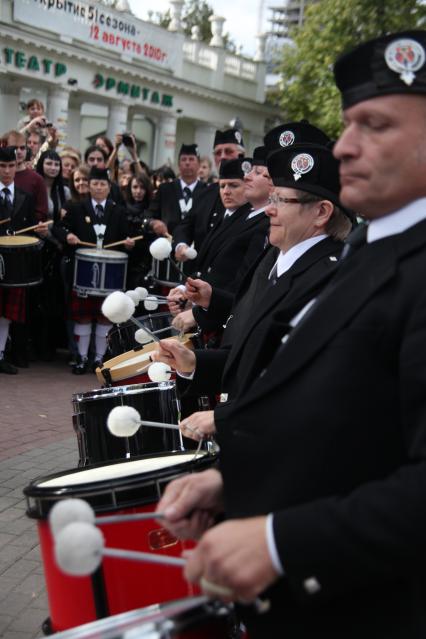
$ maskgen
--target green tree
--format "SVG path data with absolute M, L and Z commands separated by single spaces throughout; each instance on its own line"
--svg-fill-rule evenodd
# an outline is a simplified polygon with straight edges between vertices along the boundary
M 297 28 L 290 34 L 294 44 L 285 46 L 283 52 L 283 60 L 280 66 L 281 82 L 271 97 L 281 106 L 286 120 L 305 118 L 324 129 L 332 136 L 337 137 L 341 129 L 340 98 L 334 83 L 332 68 L 335 60 L 343 52 L 368 39 L 394 31 L 410 29 L 424 24 L 426 19 L 426 8 L 421 0 L 320 0 L 307 8 L 304 26 Z
M 211 24 L 209 19 L 214 13 L 213 9 L 206 0 L 186 0 L 184 6 L 182 14 L 182 21 L 184 34 L 188 37 L 191 37 L 191 31 L 193 26 L 198 26 L 200 29 L 200 38 L 202 42 L 209 43 L 212 37 Z M 163 14 L 158 14 L 159 25 L 165 28 L 169 26 L 171 19 L 170 9 Z M 229 50 L 235 51 L 235 45 L 227 32 L 224 36 L 224 46 Z

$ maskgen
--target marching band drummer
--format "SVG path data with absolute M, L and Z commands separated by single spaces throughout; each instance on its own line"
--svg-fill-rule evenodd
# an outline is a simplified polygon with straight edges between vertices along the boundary
M 38 221 L 35 211 L 35 204 L 32 196 L 18 188 L 15 183 L 15 177 L 17 166 L 15 147 L 0 147 L 0 235 L 9 235 L 16 231 L 38 224 L 36 231 L 42 237 L 47 235 L 48 230 L 47 224 Z M 0 286 L 0 373 L 11 374 L 17 374 L 19 370 L 5 359 L 5 351 L 11 322 L 15 322 L 23 326 L 26 321 L 26 294 L 25 287 L 14 287 L 8 288 Z
M 53 232 L 60 241 L 68 244 L 74 251 L 82 241 L 100 245 L 111 243 L 116 241 L 125 240 L 123 245 L 128 251 L 134 247 L 134 241 L 128 237 L 128 228 L 125 209 L 110 199 L 110 181 L 107 170 L 92 167 L 89 176 L 89 197 L 80 203 L 69 204 L 67 212 L 62 220 L 55 225 Z M 71 317 L 74 322 L 74 333 L 79 355 L 77 363 L 72 370 L 73 374 L 80 375 L 86 373 L 88 366 L 88 355 L 92 329 L 92 322 L 96 322 L 95 341 L 95 356 L 94 369 L 101 363 L 107 346 L 106 337 L 112 325 L 105 319 L 101 312 L 101 306 L 104 298 L 99 296 L 79 297 L 76 292 L 72 290 L 71 297 Z
M 290 321 L 313 296 L 319 293 L 334 273 L 345 239 L 352 227 L 349 215 L 340 205 L 339 194 L 340 187 L 337 162 L 329 148 L 306 144 L 299 144 L 273 153 L 267 161 L 268 170 L 274 186 L 270 202 L 265 211 L 270 223 L 269 240 L 271 245 L 254 264 L 238 292 L 233 313 L 228 320 L 220 349 L 214 350 L 190 350 L 179 344 L 169 346 L 162 341 L 163 359 L 179 371 L 178 388 L 182 395 L 197 395 L 224 393 L 228 401 L 248 388 L 266 365 L 279 344 L 280 334 L 271 317 L 278 312 L 282 321 Z M 184 435 L 195 439 L 214 433 L 214 416 L 221 411 L 220 403 L 214 411 L 201 411 L 187 417 L 180 423 Z M 297 169 L 308 155 L 311 163 L 310 169 L 298 174 Z M 181 376 L 192 377 L 190 388 Z
M 339 58 L 333 70 L 343 103 L 344 129 L 333 151 L 340 161 L 341 203 L 365 216 L 368 223 L 357 228 L 348 239 L 346 251 L 330 284 L 289 322 L 282 324 L 281 345 L 270 362 L 249 389 L 224 406 L 217 426 L 221 468 L 169 483 L 157 509 L 167 516 L 160 522 L 175 534 L 202 537 L 187 559 L 185 574 L 191 582 L 204 581 L 207 592 L 226 591 L 233 600 L 252 601 L 259 595 L 270 600 L 269 612 L 263 615 L 244 614 L 251 639 L 280 636 L 289 639 L 423 639 L 426 635 L 425 539 L 426 535 L 426 292 L 423 281 L 426 265 L 426 31 L 417 30 L 385 35 L 362 44 Z M 225 511 L 227 520 L 206 530 L 199 517 Z

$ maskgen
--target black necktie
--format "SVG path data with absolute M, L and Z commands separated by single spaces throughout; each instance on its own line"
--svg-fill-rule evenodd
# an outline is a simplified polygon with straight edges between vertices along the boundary
M 342 252 L 340 260 L 342 260 L 353 254 L 355 252 L 362 246 L 366 243 L 367 239 L 367 235 L 368 225 L 363 223 L 357 226 L 348 236 L 345 241 L 345 245 Z
M 5 207 L 9 214 L 11 212 L 13 208 L 13 204 L 11 198 L 11 191 L 6 187 L 2 189 L 3 201 Z
M 191 199 L 192 195 L 191 189 L 188 187 L 184 187 L 183 192 L 184 200 L 186 205 L 190 199 Z
M 98 204 L 96 204 L 95 209 L 96 215 L 99 219 L 100 220 L 103 218 L 104 212 L 102 205 Z

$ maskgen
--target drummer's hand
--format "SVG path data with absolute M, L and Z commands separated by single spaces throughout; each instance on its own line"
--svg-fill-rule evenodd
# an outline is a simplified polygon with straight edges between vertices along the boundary
M 78 237 L 74 234 L 73 233 L 69 233 L 68 235 L 67 233 L 66 239 L 67 243 L 71 245 L 77 245 L 80 241 Z
M 183 262 L 187 260 L 186 251 L 188 249 L 188 245 L 184 243 L 181 244 L 181 245 L 177 247 L 175 251 L 175 255 L 176 261 L 181 262 Z
M 166 516 L 161 522 L 172 534 L 182 539 L 198 539 L 203 532 L 213 525 L 215 516 L 223 511 L 222 495 L 223 489 L 222 475 L 217 470 L 211 469 L 203 472 L 186 475 L 169 483 L 157 507 L 157 512 L 164 512 Z
M 232 520 L 216 525 L 205 533 L 194 550 L 184 553 L 188 560 L 184 570 L 185 577 L 192 583 L 198 583 L 202 577 L 216 585 L 228 588 L 233 592 L 232 599 L 247 602 L 251 602 L 268 587 L 274 583 L 279 577 L 272 563 L 267 546 L 266 531 L 266 516 Z M 205 592 L 213 595 L 213 591 L 209 591 L 205 587 Z M 231 597 L 222 597 L 218 597 L 228 601 Z
M 165 236 L 168 234 L 168 230 L 166 224 L 162 221 L 157 219 L 153 219 L 150 221 L 150 225 L 151 229 L 156 235 L 161 236 Z
M 129 237 L 128 236 L 124 242 L 124 244 L 125 248 L 129 249 L 129 250 L 134 248 L 135 244 L 135 241 Z
M 42 237 L 47 237 L 49 233 L 49 223 L 47 222 L 39 222 L 36 228 L 34 229 L 37 234 Z
M 182 312 L 183 306 L 187 303 L 185 291 L 178 287 L 174 287 L 176 288 L 171 289 L 167 297 L 167 302 L 170 313 L 174 316 Z
M 216 431 L 214 417 L 214 413 L 213 409 L 208 411 L 200 411 L 194 413 L 180 421 L 179 425 L 183 436 L 199 441 L 210 437 L 214 435 Z
M 185 346 L 177 340 L 173 339 L 169 339 L 167 340 L 162 340 L 157 346 L 157 350 L 153 351 L 151 355 L 152 361 L 159 361 L 170 365 L 174 369 L 184 373 L 191 373 L 195 370 L 196 362 L 196 355 L 192 350 Z
M 186 297 L 192 302 L 206 309 L 209 307 L 211 299 L 212 293 L 212 288 L 210 284 L 200 279 L 195 279 L 188 277 L 186 281 Z
M 197 323 L 194 317 L 191 309 L 184 311 L 179 314 L 174 318 L 172 322 L 172 326 L 180 331 L 187 332 L 192 328 L 196 327 Z

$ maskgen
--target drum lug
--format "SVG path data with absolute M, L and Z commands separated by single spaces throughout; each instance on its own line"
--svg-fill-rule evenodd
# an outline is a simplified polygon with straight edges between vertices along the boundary
M 101 371 L 102 375 L 104 378 L 107 387 L 112 387 L 112 382 L 113 382 L 111 374 L 110 369 L 104 366 L 102 366 Z

